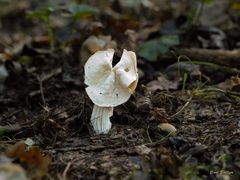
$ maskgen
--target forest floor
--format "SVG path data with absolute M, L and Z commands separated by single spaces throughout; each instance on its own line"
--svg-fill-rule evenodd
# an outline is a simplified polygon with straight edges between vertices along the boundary
M 26 19 L 26 12 L 37 7 L 37 3 L 23 0 L 13 5 L 4 3 L 0 8 L 6 9 L 0 15 L 1 19 L 0 40 L 0 148 L 1 152 L 0 161 L 0 179 L 26 179 L 26 176 L 33 179 L 130 179 L 136 180 L 155 179 L 240 179 L 240 96 L 239 59 L 240 55 L 232 56 L 231 52 L 239 46 L 240 36 L 232 33 L 240 29 L 237 23 L 231 31 L 220 28 L 211 29 L 210 26 L 194 26 L 183 28 L 172 26 L 162 20 L 171 14 L 171 22 L 178 23 L 183 17 L 180 10 L 178 17 L 165 7 L 162 12 L 157 18 L 149 18 L 156 14 L 147 13 L 145 17 L 137 19 L 136 15 L 129 16 L 129 8 L 125 11 L 121 5 L 110 4 L 107 12 L 100 11 L 96 16 L 90 8 L 83 12 L 89 16 L 77 20 L 67 21 L 58 17 L 58 11 L 50 11 L 52 20 L 53 38 L 48 33 L 45 22 Z M 93 104 L 85 92 L 84 73 L 81 66 L 82 60 L 96 49 L 104 49 L 96 41 L 84 46 L 85 39 L 94 34 L 98 42 L 102 41 L 118 51 L 114 57 L 119 60 L 123 48 L 136 51 L 140 78 L 135 92 L 128 102 L 115 108 L 111 118 L 112 128 L 108 134 L 102 135 L 96 135 L 90 125 L 90 120 Z M 168 39 L 164 41 L 158 37 L 169 37 L 163 33 L 167 30 L 171 31 L 180 40 Z M 203 59 L 199 59 L 190 53 L 182 53 L 184 48 L 190 50 L 196 49 Z M 201 53 L 203 49 L 213 50 L 221 60 L 213 60 L 211 53 Z M 160 50 L 154 47 L 154 39 L 158 39 L 162 44 Z M 227 34 L 224 40 L 215 40 L 212 35 L 223 37 L 222 33 Z M 101 39 L 100 34 L 111 35 L 113 40 L 106 38 Z M 125 13 L 123 17 L 116 13 L 119 7 Z M 188 62 L 177 62 L 179 55 Z M 168 127 L 162 128 L 161 123 L 166 123 Z M 163 25 L 156 25 L 160 18 Z M 231 54 L 220 56 L 223 51 Z M 35 18 L 41 19 L 40 15 L 35 14 Z M 138 47 L 139 43 L 145 43 L 145 45 Z M 96 0 L 91 4 L 96 7 Z M 51 44 L 54 39 L 54 45 L 51 49 Z M 135 14 L 140 13 L 135 9 Z

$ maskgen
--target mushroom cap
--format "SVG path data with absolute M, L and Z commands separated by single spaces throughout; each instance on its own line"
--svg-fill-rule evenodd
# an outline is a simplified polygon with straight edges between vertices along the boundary
M 137 85 L 138 80 L 137 65 L 136 57 L 135 53 L 130 51 L 124 50 L 121 58 L 119 62 L 112 68 L 112 63 L 114 52 L 113 48 L 105 51 L 99 51 L 94 54 L 89 58 L 84 67 L 85 75 L 85 83 L 88 87 L 86 89 L 87 94 L 93 102 L 95 104 L 101 107 L 114 107 L 126 102 L 134 91 Z

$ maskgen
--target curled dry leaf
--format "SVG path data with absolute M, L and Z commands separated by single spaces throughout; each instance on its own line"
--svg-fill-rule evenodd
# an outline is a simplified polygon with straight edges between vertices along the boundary
M 150 98 L 147 96 L 140 96 L 136 98 L 136 106 L 138 110 L 144 112 L 144 111 L 149 112 L 149 111 L 152 107 L 152 103 Z
M 96 52 L 101 50 L 114 49 L 118 46 L 117 45 L 115 41 L 111 40 L 111 36 L 106 36 L 100 35 L 98 36 L 91 36 L 86 39 L 83 43 L 81 47 L 80 54 L 80 67 L 82 68 L 90 56 L 94 54 Z
M 8 157 L 16 159 L 22 164 L 27 166 L 27 171 L 30 176 L 34 178 L 38 178 L 42 177 L 46 174 L 48 170 L 48 166 L 50 162 L 50 160 L 48 157 L 44 157 L 41 153 L 37 147 L 33 147 L 26 150 L 26 146 L 24 143 L 21 143 L 17 144 L 11 148 L 7 150 L 6 149 L 5 155 Z
M 232 79 L 227 79 L 227 80 L 219 84 L 218 83 L 218 87 L 224 90 L 233 90 L 233 89 L 237 91 L 240 91 L 240 77 L 236 76 L 234 77 L 230 78 Z

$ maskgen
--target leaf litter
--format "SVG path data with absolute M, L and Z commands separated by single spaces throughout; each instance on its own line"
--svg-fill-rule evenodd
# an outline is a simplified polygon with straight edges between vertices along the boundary
M 212 0 L 208 2 L 181 3 L 174 1 L 159 1 L 143 0 L 135 4 L 122 1 L 109 2 L 103 1 L 92 1 L 87 4 L 70 4 L 66 1 L 62 1 L 66 6 L 54 2 L 50 5 L 35 1 L 14 2 L 4 1 L 9 9 L 1 13 L 0 48 L 0 57 L 2 72 L 0 84 L 1 89 L 0 98 L 0 136 L 1 140 L 0 178 L 11 179 L 43 178 L 54 179 L 198 179 L 239 179 L 240 160 L 239 141 L 240 108 L 238 57 L 237 49 L 239 41 L 234 33 L 239 25 L 235 18 L 237 5 L 224 6 Z M 136 50 L 138 59 L 138 67 L 142 72 L 138 87 L 128 102 L 114 109 L 114 115 L 111 119 L 113 126 L 108 135 L 96 135 L 89 124 L 93 105 L 84 90 L 83 71 L 80 67 L 88 57 L 96 51 L 105 49 L 110 47 L 116 49 L 114 59 L 119 60 L 121 49 Z M 53 35 L 47 30 L 48 26 L 38 19 L 26 19 L 19 15 L 38 6 L 50 8 L 49 12 L 38 17 L 48 19 Z M 225 10 L 223 15 L 219 11 L 214 13 L 219 17 L 211 24 L 206 17 L 211 9 L 218 6 Z M 199 17 L 198 12 L 201 3 L 206 3 Z M 58 35 L 69 30 L 63 37 Z M 139 16 L 139 12 L 146 12 L 143 16 Z M 55 48 L 51 50 L 51 42 Z

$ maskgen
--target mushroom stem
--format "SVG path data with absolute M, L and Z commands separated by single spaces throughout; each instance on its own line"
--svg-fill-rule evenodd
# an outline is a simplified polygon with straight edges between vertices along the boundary
M 111 128 L 111 125 L 110 118 L 113 114 L 113 107 L 102 107 L 95 105 L 94 105 L 91 117 L 91 122 L 94 129 L 97 134 L 107 134 Z

